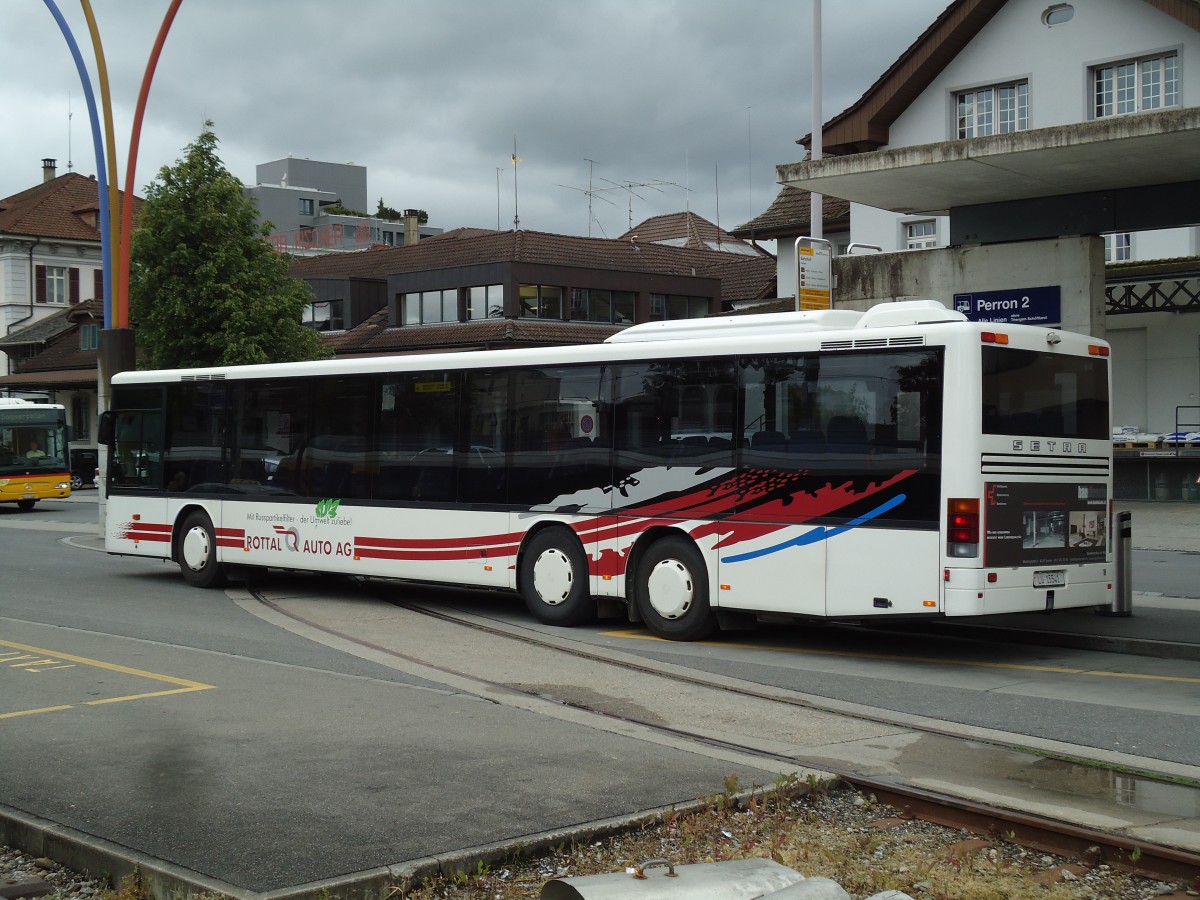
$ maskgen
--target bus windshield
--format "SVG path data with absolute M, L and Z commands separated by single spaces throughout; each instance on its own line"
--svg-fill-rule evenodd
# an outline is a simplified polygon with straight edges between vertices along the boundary
M 28 472 L 32 469 L 66 469 L 66 449 L 63 411 L 59 408 L 42 408 L 32 405 L 16 407 L 0 407 L 0 476 Z
M 1108 368 L 1106 359 L 1018 349 L 985 344 L 982 348 L 982 429 L 985 434 L 1031 436 L 1050 438 L 1106 440 L 1111 437 L 1109 426 Z

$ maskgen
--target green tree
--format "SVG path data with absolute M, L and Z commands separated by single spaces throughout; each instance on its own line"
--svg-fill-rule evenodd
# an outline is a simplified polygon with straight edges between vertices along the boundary
M 375 217 L 381 219 L 391 221 L 400 221 L 403 217 L 403 213 L 389 206 L 385 205 L 382 198 L 379 198 Z M 428 224 L 428 212 L 422 209 L 417 209 L 418 224 Z
M 163 167 L 146 192 L 131 246 L 130 306 L 138 344 L 151 366 L 162 368 L 265 363 L 325 358 L 331 354 L 314 331 L 301 325 L 302 315 L 313 298 L 307 284 L 286 274 L 291 258 L 275 251 L 266 241 L 267 228 L 256 225 L 256 210 L 240 181 L 226 170 L 217 155 L 217 140 L 210 121 L 173 167 Z

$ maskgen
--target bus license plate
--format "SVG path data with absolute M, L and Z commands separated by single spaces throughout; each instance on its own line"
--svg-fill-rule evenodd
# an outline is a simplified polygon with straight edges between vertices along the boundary
M 1066 571 L 1035 571 L 1033 574 L 1033 587 L 1066 587 Z

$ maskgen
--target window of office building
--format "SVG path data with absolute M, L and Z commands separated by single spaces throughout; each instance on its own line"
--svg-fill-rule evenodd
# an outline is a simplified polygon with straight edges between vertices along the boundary
M 708 314 L 710 307 L 709 298 L 695 296 L 677 295 L 651 294 L 650 320 L 700 318 Z
M 521 284 L 520 289 L 520 317 L 530 318 L 553 319 L 561 320 L 563 316 L 563 288 L 556 286 Z
M 468 289 L 468 319 L 477 320 L 492 318 L 502 318 L 504 314 L 503 301 L 503 287 L 499 285 L 488 285 L 484 286 L 474 286 Z
M 635 292 L 580 288 L 573 288 L 571 295 L 571 319 L 575 321 L 586 321 L 628 325 L 635 321 L 636 297 Z
M 1093 104 L 1093 117 L 1098 118 L 1179 105 L 1179 74 L 1177 53 L 1171 53 L 1132 60 L 1126 60 L 1092 68 Z
M 302 324 L 320 331 L 328 331 L 341 330 L 345 328 L 343 315 L 344 301 L 340 299 L 325 301 L 315 301 L 308 306 L 306 318 Z
M 299 201 L 299 214 L 305 216 L 310 216 L 314 215 L 314 200 L 310 198 L 301 198 Z
M 1007 133 L 1029 129 L 1029 85 L 1027 80 L 1012 83 L 984 87 L 956 94 L 957 138 L 962 139 Z
M 905 227 L 905 243 L 906 249 L 925 249 L 937 247 L 937 234 L 936 221 L 931 219 L 907 223 Z
M 433 324 L 458 321 L 458 289 L 449 289 L 408 293 L 401 296 L 402 325 Z

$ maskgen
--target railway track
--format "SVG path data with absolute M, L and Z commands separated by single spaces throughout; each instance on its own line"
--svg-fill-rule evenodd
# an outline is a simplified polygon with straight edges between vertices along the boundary
M 898 784 L 894 778 L 881 778 L 829 765 L 828 759 L 807 761 L 802 757 L 769 749 L 753 741 L 742 742 L 658 720 L 655 715 L 638 716 L 636 712 L 616 712 L 606 703 L 590 703 L 587 698 L 548 695 L 545 683 L 524 687 L 509 674 L 495 677 L 447 664 L 427 652 L 398 651 L 302 618 L 252 587 L 250 592 L 265 606 L 339 638 L 473 684 L 488 693 L 509 692 L 556 701 L 584 713 L 623 721 L 666 736 L 781 765 L 804 767 L 824 771 L 914 818 L 992 838 L 1000 838 L 1031 849 L 1096 865 L 1105 865 L 1151 879 L 1185 885 L 1192 890 L 1200 890 L 1200 854 L 1043 816 L 992 806 L 941 793 Z M 355 583 L 367 595 L 422 618 L 495 638 L 518 641 L 540 651 L 676 682 L 684 687 L 723 692 L 737 699 L 814 710 L 822 710 L 824 704 L 766 689 L 759 690 L 705 673 L 636 660 L 576 642 L 553 641 L 534 629 L 515 629 L 496 622 L 399 598 L 380 583 L 366 580 Z

